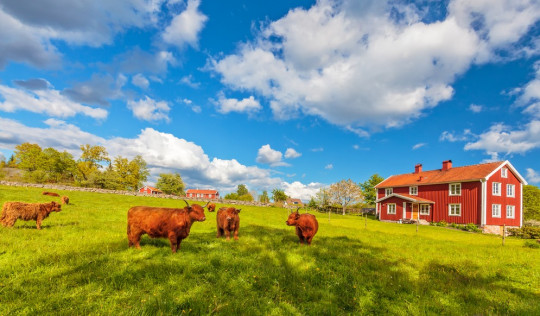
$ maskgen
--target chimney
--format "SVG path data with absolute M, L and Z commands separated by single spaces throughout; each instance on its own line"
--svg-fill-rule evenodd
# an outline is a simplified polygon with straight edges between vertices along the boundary
M 420 164 L 416 164 L 415 166 L 415 170 L 414 173 L 416 174 L 422 172 L 422 164 L 418 163 Z
M 452 161 L 450 160 L 445 160 L 447 161 L 443 161 L 442 166 L 442 171 L 444 171 L 448 170 L 452 168 Z

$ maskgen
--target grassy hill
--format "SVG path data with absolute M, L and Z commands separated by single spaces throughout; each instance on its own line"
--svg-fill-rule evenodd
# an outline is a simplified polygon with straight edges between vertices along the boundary
M 540 315 L 540 249 L 525 248 L 523 240 L 508 238 L 503 248 L 500 237 L 422 225 L 417 235 L 415 226 L 384 223 L 369 219 L 365 222 L 361 217 L 332 215 L 330 223 L 326 214 L 316 214 L 320 227 L 311 247 L 300 246 L 293 228 L 284 225 L 289 211 L 277 208 L 243 207 L 241 213 L 240 241 L 216 240 L 215 213 L 206 213 L 207 221 L 193 224 L 190 236 L 184 240 L 178 254 L 172 254 L 167 240 L 143 237 L 140 250 L 128 248 L 126 234 L 126 212 L 133 205 L 184 207 L 183 201 L 83 192 L 57 191 L 62 195 L 69 195 L 71 203 L 45 220 L 41 231 L 35 230 L 35 222 L 18 221 L 14 228 L 0 227 L 0 315 L 23 314 L 105 314 L 109 315 L 202 314 L 288 315 L 343 314 L 494 314 Z M 43 196 L 40 189 L 0 186 L 0 203 L 8 201 L 45 202 L 60 199 Z

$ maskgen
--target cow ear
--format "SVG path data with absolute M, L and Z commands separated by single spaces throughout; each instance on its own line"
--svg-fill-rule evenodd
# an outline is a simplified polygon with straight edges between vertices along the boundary
M 237 213 L 240 213 L 241 209 L 237 209 Z

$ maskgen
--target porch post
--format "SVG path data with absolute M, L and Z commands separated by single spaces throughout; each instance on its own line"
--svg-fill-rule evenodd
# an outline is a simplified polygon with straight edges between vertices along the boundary
M 405 219 L 406 217 L 406 204 L 408 203 L 404 202 L 403 203 L 403 214 L 402 218 Z

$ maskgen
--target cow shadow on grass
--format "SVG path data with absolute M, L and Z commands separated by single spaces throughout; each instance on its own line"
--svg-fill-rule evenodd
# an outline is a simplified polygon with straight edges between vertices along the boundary
M 74 222 L 65 222 L 48 224 L 42 223 L 41 227 L 42 231 L 44 229 L 49 229 L 57 227 L 80 226 L 80 222 L 76 222 L 72 221 Z M 35 221 L 33 225 L 28 222 L 28 223 L 16 225 L 12 227 L 15 229 L 33 229 L 37 230 L 37 228 L 35 223 Z
M 445 314 L 534 314 L 539 310 L 536 293 L 518 288 L 510 282 L 501 283 L 500 276 L 487 276 L 480 267 L 465 261 L 458 267 L 433 260 L 422 267 L 415 267 L 415 263 L 398 260 L 385 249 L 347 236 L 330 237 L 317 234 L 311 246 L 301 246 L 292 227 L 276 228 L 248 225 L 241 228 L 239 241 L 218 239 L 214 232 L 193 232 L 183 242 L 179 253 L 171 254 L 168 240 L 143 238 L 141 250 L 127 248 L 127 237 L 96 243 L 81 250 L 72 249 L 61 256 L 37 258 L 39 268 L 54 265 L 66 267 L 52 275 L 44 275 L 40 291 L 52 295 L 46 299 L 49 303 L 33 309 L 39 312 L 50 312 L 68 296 L 72 305 L 82 304 L 87 312 L 100 313 L 99 306 L 116 298 L 112 312 L 125 313 L 124 307 L 129 306 L 132 314 L 180 314 L 184 311 L 196 314 Z M 12 299 L 20 299 L 24 307 L 24 295 L 31 297 L 32 293 L 23 291 L 23 285 L 37 276 L 29 276 L 27 281 L 22 277 L 11 283 Z M 72 289 L 78 293 L 92 293 L 93 297 L 90 301 L 83 295 L 71 296 Z M 63 295 L 57 288 L 70 288 Z M 501 300 L 493 300 L 492 293 L 497 293 Z

